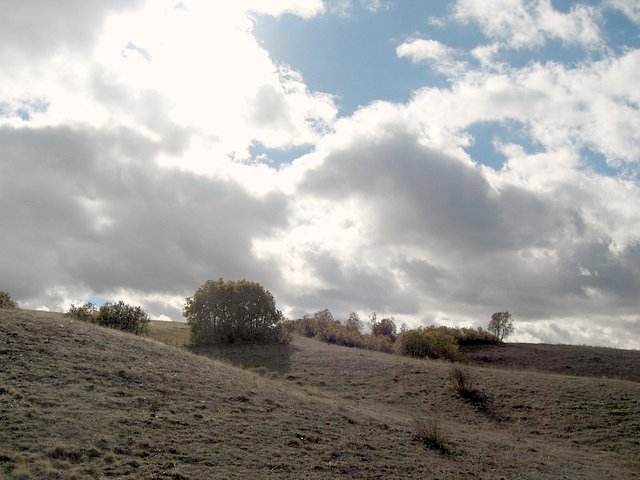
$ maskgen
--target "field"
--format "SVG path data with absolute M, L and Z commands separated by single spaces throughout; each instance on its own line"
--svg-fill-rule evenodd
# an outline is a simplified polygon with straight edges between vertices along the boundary
M 215 347 L 192 352 L 184 348 L 189 336 L 185 324 L 153 322 L 147 339 L 68 319 L 59 314 L 0 310 L 0 478 L 125 478 L 190 479 L 334 478 L 427 479 L 470 478 L 495 479 L 640 479 L 640 382 L 589 376 L 587 371 L 578 376 L 543 372 L 541 368 L 524 370 L 466 365 L 462 367 L 474 381 L 478 397 L 463 399 L 452 387 L 450 363 L 409 359 L 392 355 L 328 345 L 297 336 L 290 345 Z M 628 371 L 638 371 L 638 356 L 630 353 Z

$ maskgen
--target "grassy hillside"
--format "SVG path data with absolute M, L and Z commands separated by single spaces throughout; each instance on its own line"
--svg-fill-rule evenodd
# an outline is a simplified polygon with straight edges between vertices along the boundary
M 453 478 L 637 478 L 640 471 L 640 383 L 472 367 L 468 369 L 488 400 L 474 404 L 459 397 L 450 387 L 450 364 L 409 359 L 378 353 L 328 345 L 298 337 L 290 346 L 213 348 L 193 354 L 176 347 L 64 318 L 58 314 L 0 310 L 0 478 L 318 478 L 414 478 L 418 479 Z M 417 436 L 416 419 L 438 419 L 442 435 L 441 449 L 428 448 Z M 150 335 L 180 346 L 186 338 L 185 326 L 153 323 Z M 207 357 L 218 357 L 249 368 L 242 369 Z
M 640 351 L 599 347 L 564 345 L 530 344 L 519 343 L 513 344 L 508 343 L 497 347 L 491 346 L 465 347 L 464 351 L 470 361 L 478 364 L 525 369 L 534 369 L 572 375 L 625 379 L 640 382 Z

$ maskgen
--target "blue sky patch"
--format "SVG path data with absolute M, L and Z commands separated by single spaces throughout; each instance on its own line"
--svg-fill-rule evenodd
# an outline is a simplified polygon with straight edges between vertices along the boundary
M 0 117 L 11 118 L 19 118 L 24 121 L 31 121 L 33 114 L 44 113 L 48 110 L 50 104 L 46 100 L 39 98 L 34 98 L 32 99 L 20 99 L 17 103 L 12 105 L 6 102 L 0 103 Z
M 526 128 L 521 122 L 513 121 L 503 121 L 499 122 L 483 122 L 474 124 L 465 130 L 473 139 L 473 144 L 465 148 L 465 150 L 475 162 L 488 166 L 497 171 L 501 169 L 507 160 L 502 153 L 496 150 L 495 144 L 516 144 L 521 146 L 527 153 L 532 154 L 539 153 L 544 150 L 542 146 L 531 138 L 528 134 Z
M 456 41 L 455 47 L 470 46 L 474 43 L 466 41 L 464 33 L 477 32 L 474 28 L 446 29 L 428 24 L 430 16 L 447 14 L 446 5 L 412 0 L 406 0 L 400 8 L 393 4 L 389 10 L 371 12 L 356 2 L 350 15 L 330 13 L 307 20 L 288 15 L 278 18 L 259 14 L 252 32 L 276 63 L 289 65 L 294 69 L 301 72 L 309 89 L 336 94 L 341 115 L 347 115 L 375 100 L 398 102 L 408 101 L 413 91 L 423 86 L 442 87 L 447 86 L 446 79 L 423 65 L 412 64 L 410 60 L 396 57 L 396 47 L 412 38 L 433 38 L 443 42 Z
M 260 143 L 255 143 L 250 148 L 249 152 L 253 161 L 260 163 L 264 163 L 276 168 L 292 163 L 296 159 L 314 150 L 314 146 L 297 146 L 283 149 L 269 148 Z

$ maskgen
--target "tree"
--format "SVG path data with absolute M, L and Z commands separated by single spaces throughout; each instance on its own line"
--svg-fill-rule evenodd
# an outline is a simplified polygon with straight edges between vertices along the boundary
M 362 322 L 359 317 L 357 313 L 353 312 L 351 312 L 348 319 L 347 320 L 345 325 L 348 329 L 353 331 L 359 334 L 362 332 Z
M 336 323 L 336 321 L 333 316 L 332 312 L 328 309 L 321 309 L 323 310 L 316 311 L 312 316 L 313 319 L 322 322 L 329 324 L 332 323 Z
M 272 343 L 287 341 L 282 329 L 283 314 L 276 309 L 274 297 L 258 283 L 246 281 L 225 281 L 221 279 L 206 281 L 191 297 L 187 298 L 183 313 L 190 327 L 192 343 L 198 345 L 220 343 L 232 343 L 238 341 Z
M 397 331 L 394 318 L 383 318 L 378 321 L 377 318 L 377 314 L 373 313 L 370 318 L 371 332 L 373 336 L 379 336 L 386 337 L 393 342 L 396 337 Z
M 501 342 L 512 333 L 513 333 L 514 329 L 513 323 L 511 319 L 511 314 L 508 312 L 495 312 L 491 317 L 488 327 L 488 331 L 494 334 L 499 340 Z
M 0 309 L 17 309 L 18 305 L 16 301 L 15 301 L 11 298 L 10 294 L 5 291 L 0 291 Z

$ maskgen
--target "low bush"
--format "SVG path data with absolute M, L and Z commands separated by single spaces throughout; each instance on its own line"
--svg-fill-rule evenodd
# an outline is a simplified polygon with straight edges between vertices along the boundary
M 470 393 L 474 391 L 474 384 L 473 379 L 469 371 L 458 366 L 454 366 L 450 372 L 450 376 L 452 381 L 452 385 L 455 391 L 464 397 L 469 395 Z
M 321 310 L 311 315 L 307 315 L 300 319 L 292 321 L 293 331 L 298 334 L 311 338 L 315 338 L 327 343 L 356 348 L 366 349 L 378 351 L 389 352 L 393 351 L 393 342 L 386 336 L 377 336 L 364 334 L 360 333 L 359 329 L 354 327 L 354 321 L 343 324 L 333 318 L 333 316 L 329 310 Z
M 444 453 L 449 452 L 449 447 L 447 439 L 443 429 L 439 421 L 433 418 L 421 419 L 416 419 L 414 426 L 413 438 L 428 447 L 440 451 Z
M 0 291 L 0 309 L 15 309 L 19 308 L 17 302 L 13 300 L 9 293 L 5 291 Z
M 78 320 L 95 323 L 98 311 L 96 306 L 92 302 L 87 302 L 81 306 L 76 307 L 76 306 L 72 304 L 65 316 L 73 318 Z
M 403 332 L 398 336 L 393 349 L 399 354 L 420 358 L 425 358 L 455 360 L 460 358 L 461 354 L 458 343 L 455 337 L 444 330 L 434 327 L 424 327 Z
M 440 331 L 454 337 L 460 346 L 483 345 L 492 345 L 500 343 L 499 338 L 492 333 L 479 327 L 477 328 L 456 327 L 436 326 L 431 326 L 430 329 Z
M 107 303 L 98 308 L 90 302 L 88 302 L 78 308 L 73 304 L 65 315 L 78 320 L 94 323 L 107 327 L 125 331 L 136 334 L 146 334 L 148 329 L 149 318 L 147 314 L 141 307 L 128 305 L 122 301 L 115 303 Z
M 101 306 L 98 312 L 96 323 L 105 326 L 137 334 L 147 334 L 148 328 L 149 318 L 147 314 L 141 307 L 128 305 L 122 301 L 115 303 L 107 303 Z
M 450 375 L 452 382 L 452 386 L 454 390 L 460 397 L 473 403 L 479 404 L 483 403 L 487 400 L 487 396 L 481 391 L 475 388 L 473 376 L 471 374 L 469 370 L 462 368 L 458 366 L 454 366 L 450 371 Z

